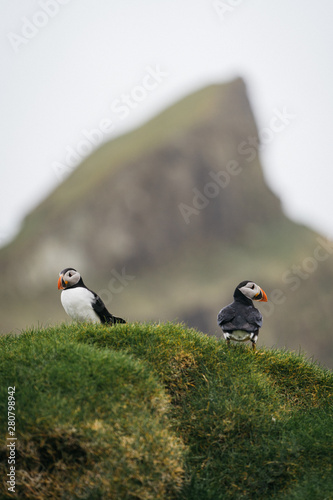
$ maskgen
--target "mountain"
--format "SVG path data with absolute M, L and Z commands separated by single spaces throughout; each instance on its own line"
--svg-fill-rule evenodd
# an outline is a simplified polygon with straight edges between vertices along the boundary
M 17 238 L 0 252 L 2 331 L 17 330 L 27 326 L 54 324 L 65 319 L 56 285 L 59 271 L 71 265 L 80 271 L 87 285 L 99 293 L 111 311 L 129 321 L 174 320 L 182 321 L 211 335 L 221 335 L 216 323 L 217 312 L 232 300 L 233 290 L 240 281 L 247 279 L 255 280 L 267 293 L 270 302 L 258 306 L 265 317 L 258 344 L 283 346 L 304 351 L 328 366 L 332 366 L 333 345 L 330 328 L 333 317 L 329 292 L 332 281 L 332 244 L 312 231 L 289 220 L 283 213 L 279 199 L 267 187 L 260 162 L 258 131 L 243 80 L 237 79 L 225 84 L 213 85 L 191 94 L 136 130 L 104 144 L 90 156 L 44 201 L 27 217 Z M 274 126 L 270 133 L 287 124 L 283 109 L 274 111 Z

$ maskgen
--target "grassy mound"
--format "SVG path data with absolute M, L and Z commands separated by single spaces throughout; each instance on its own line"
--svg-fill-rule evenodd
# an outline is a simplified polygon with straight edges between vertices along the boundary
M 17 496 L 10 493 L 7 498 L 26 498 L 37 499 L 54 498 L 83 499 L 126 498 L 154 499 L 172 498 L 182 484 L 183 472 L 182 463 L 183 445 L 171 430 L 166 415 L 169 402 L 162 386 L 144 364 L 134 360 L 128 355 L 108 350 L 99 350 L 90 346 L 72 342 L 53 331 L 44 331 L 24 334 L 18 338 L 3 338 L 1 344 L 1 435 L 6 437 L 6 414 L 7 387 L 16 385 L 17 473 Z M 5 480 L 8 467 L 5 446 L 1 458 L 2 498 L 7 489 Z
M 330 497 L 333 487 L 333 441 L 332 410 L 333 373 L 308 362 L 304 357 L 279 350 L 261 350 L 253 352 L 245 346 L 230 346 L 181 325 L 127 324 L 113 327 L 86 325 L 71 325 L 24 333 L 17 339 L 6 337 L 1 340 L 1 390 L 6 392 L 9 385 L 17 385 L 17 414 L 19 498 L 28 498 L 31 488 L 36 488 L 30 498 L 41 498 L 51 483 L 55 489 L 53 498 L 102 498 L 133 499 L 157 498 L 190 500 L 247 499 L 261 498 L 322 500 Z M 1 427 L 6 435 L 6 393 L 1 395 Z M 3 450 L 1 463 L 4 471 L 7 466 Z

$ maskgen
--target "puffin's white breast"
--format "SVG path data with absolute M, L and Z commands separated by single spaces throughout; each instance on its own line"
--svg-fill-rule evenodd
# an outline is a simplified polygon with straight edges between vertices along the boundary
M 92 307 L 92 303 L 94 296 L 88 289 L 80 287 L 75 288 L 63 290 L 61 294 L 61 301 L 64 308 L 66 312 L 73 320 L 81 322 L 89 322 L 100 323 L 100 320 L 98 316 L 95 312 Z

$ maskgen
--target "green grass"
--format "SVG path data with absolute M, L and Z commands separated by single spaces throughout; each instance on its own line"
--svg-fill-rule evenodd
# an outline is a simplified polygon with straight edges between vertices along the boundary
M 243 345 L 230 346 L 178 324 L 136 324 L 114 326 L 72 325 L 25 332 L 16 338 L 7 336 L 0 339 L 0 368 L 1 386 L 0 415 L 1 435 L 6 437 L 6 395 L 8 386 L 15 385 L 17 397 L 18 475 L 17 498 L 44 498 L 52 492 L 51 498 L 86 498 L 210 500 L 229 499 L 333 499 L 333 442 L 332 409 L 333 377 L 331 372 L 307 361 L 305 357 L 285 351 L 261 349 L 255 352 Z M 5 447 L 1 452 L 1 478 L 5 477 L 7 465 Z

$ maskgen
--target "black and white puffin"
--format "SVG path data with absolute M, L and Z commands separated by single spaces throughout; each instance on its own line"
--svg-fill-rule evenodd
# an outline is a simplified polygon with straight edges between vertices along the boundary
M 60 272 L 58 282 L 58 289 L 62 289 L 61 296 L 61 302 L 66 312 L 73 320 L 81 322 L 108 323 L 108 324 L 123 323 L 127 322 L 121 318 L 113 316 L 106 308 L 104 303 L 100 297 L 94 292 L 87 288 L 82 279 L 79 272 L 72 268 L 66 268 Z
M 224 337 L 229 345 L 230 340 L 237 341 L 245 341 L 250 340 L 254 350 L 258 339 L 259 329 L 261 328 L 263 321 L 262 315 L 259 310 L 254 307 L 252 300 L 267 302 L 267 295 L 255 282 L 246 280 L 241 282 L 236 288 L 234 292 L 234 302 L 223 308 L 218 314 L 217 321 L 223 332 Z

